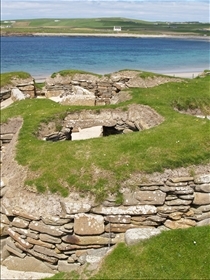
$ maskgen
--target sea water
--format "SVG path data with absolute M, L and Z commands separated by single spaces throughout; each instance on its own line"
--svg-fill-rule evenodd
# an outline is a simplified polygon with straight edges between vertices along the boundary
M 25 36 L 21 37 L 1 37 L 1 72 L 22 71 L 30 73 L 34 78 L 45 77 L 49 76 L 53 73 L 61 70 L 72 69 L 82 70 L 100 74 L 106 74 L 125 69 L 140 70 L 160 73 L 193 72 L 199 72 L 210 68 L 209 61 L 210 61 L 209 40 L 172 38 L 137 38 L 105 37 L 67 36 L 63 37 L 53 36 L 52 37 L 38 36 L 28 37 Z

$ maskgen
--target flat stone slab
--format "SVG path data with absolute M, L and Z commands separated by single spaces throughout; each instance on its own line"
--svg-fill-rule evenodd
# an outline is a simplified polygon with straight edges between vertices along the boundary
M 149 205 L 139 205 L 135 206 L 131 206 L 125 207 L 127 206 L 111 207 L 107 207 L 99 206 L 92 209 L 90 210 L 94 213 L 96 213 L 106 215 L 113 215 L 111 214 L 118 215 L 133 215 L 150 214 L 154 214 L 157 212 L 157 208 L 155 206 Z
M 138 228 L 134 229 L 130 229 L 126 231 L 125 236 L 125 241 L 127 245 L 132 245 L 137 243 L 142 240 L 148 239 L 153 236 L 157 235 L 161 233 L 161 230 L 160 230 L 156 228 Z

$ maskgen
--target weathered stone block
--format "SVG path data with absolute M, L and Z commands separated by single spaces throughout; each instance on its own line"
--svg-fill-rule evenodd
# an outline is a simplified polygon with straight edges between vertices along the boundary
M 3 265 L 5 265 L 8 269 L 12 270 L 23 271 L 29 271 L 46 273 L 50 273 L 52 274 L 48 276 L 50 276 L 54 275 L 54 271 L 48 267 L 41 261 L 32 257 L 27 256 L 23 259 L 20 258 L 15 256 L 9 256 L 8 258 L 4 260 Z
M 164 221 L 165 221 L 166 218 L 162 217 L 158 215 L 153 215 L 155 216 L 148 216 L 147 220 L 150 220 L 155 222 L 160 223 Z
M 179 195 L 179 198 L 185 200 L 193 200 L 194 198 L 194 194 L 187 194 L 185 195 Z
M 101 215 L 83 214 L 77 214 L 75 215 L 74 224 L 74 231 L 76 234 L 83 235 L 93 235 L 100 234 L 104 232 L 104 219 Z
M 173 220 L 180 220 L 182 218 L 183 214 L 182 212 L 174 212 L 170 214 L 169 213 L 169 218 Z
M 21 250 L 15 247 L 16 248 L 11 247 L 7 245 L 6 244 L 6 249 L 11 253 L 19 257 L 19 258 L 23 258 L 27 255 L 24 253 L 19 251 L 21 251 Z
M 104 237 L 98 236 L 82 236 L 72 235 L 69 235 L 62 237 L 62 240 L 67 243 L 75 244 L 80 245 L 92 245 L 90 244 L 97 245 L 102 245 L 115 244 L 117 241 L 117 237 L 114 238 L 109 240 L 109 239 Z
M 28 229 L 24 229 L 15 227 L 13 226 L 12 228 L 13 230 L 21 235 L 24 235 L 30 237 L 34 239 L 38 239 L 39 237 L 37 233 L 32 231 Z
M 195 215 L 193 218 L 198 221 L 204 220 L 210 218 L 210 212 L 206 212 L 200 215 Z
M 210 184 L 203 184 L 199 185 L 196 185 L 195 187 L 195 191 L 199 192 L 203 192 L 210 193 Z
M 13 225 L 12 230 L 13 230 L 21 235 L 25 235 L 25 237 L 28 233 L 28 229 L 24 229 L 15 227 Z
M 62 236 L 63 234 L 63 232 L 58 229 L 60 228 L 56 226 L 52 226 L 46 225 L 41 221 L 33 221 L 29 224 L 29 228 L 31 229 L 39 232 L 48 234 L 54 236 Z
M 210 204 L 210 193 L 206 193 L 196 192 L 195 191 L 194 196 L 193 204 L 198 205 L 203 205 Z
M 23 218 L 27 220 L 36 221 L 40 220 L 40 216 L 35 214 L 35 215 L 30 213 L 26 213 L 25 211 L 21 209 L 15 208 L 16 209 L 12 209 L 12 211 L 13 215 L 22 217 Z
M 27 253 L 29 253 L 36 258 L 40 259 L 47 262 L 54 264 L 56 264 L 58 260 L 57 258 L 48 256 L 44 254 L 37 252 L 32 249 L 27 251 L 29 252 Z
M 6 245 L 7 245 L 16 250 L 20 253 L 24 252 L 20 249 L 16 247 L 14 240 L 10 237 L 9 236 L 6 240 Z
M 138 243 L 139 241 L 147 239 L 151 237 L 152 236 L 160 234 L 162 232 L 159 229 L 155 228 L 138 228 L 134 229 L 130 229 L 126 231 L 125 236 L 125 240 L 126 244 L 131 245 Z
M 53 250 L 46 248 L 43 247 L 38 245 L 35 245 L 33 249 L 35 251 L 42 254 L 52 257 L 59 259 L 66 259 L 69 257 L 63 254 L 58 254 Z
M 177 177 L 173 178 L 170 178 L 170 180 L 174 183 L 184 182 L 193 181 L 194 178 L 192 177 Z
M 161 206 L 157 207 L 158 213 L 169 214 L 175 212 L 185 212 L 189 210 L 190 208 L 190 206 L 185 206 L 181 205 L 173 206 L 163 205 L 165 206 Z
M 176 221 L 166 220 L 164 224 L 167 227 L 171 229 L 186 228 L 193 227 L 191 226 L 196 226 L 196 222 L 192 220 L 188 219 L 182 218 L 181 219 Z
M 32 245 L 25 240 L 21 238 L 19 234 L 14 231 L 10 228 L 9 227 L 7 231 L 8 233 L 13 239 L 19 243 L 20 243 L 20 245 L 27 249 L 29 249 L 33 247 L 33 245 Z
M 61 239 L 47 234 L 40 234 L 40 240 L 41 240 L 45 242 L 51 243 L 55 244 L 53 243 L 57 244 L 61 243 Z
M 197 184 L 206 184 L 210 183 L 210 174 L 206 174 L 202 175 L 198 175 L 194 177 L 194 182 Z
M 44 242 L 40 240 L 32 239 L 34 238 L 27 237 L 27 241 L 32 244 L 37 245 L 48 248 L 52 249 L 55 248 L 55 245 Z
M 166 201 L 165 204 L 169 206 L 176 206 L 177 205 L 178 206 L 187 205 L 191 204 L 191 200 L 176 199 L 174 200 Z
M 140 186 L 140 190 L 145 191 L 154 191 L 159 189 L 161 188 L 157 185 L 150 185 L 146 186 L 148 185 L 141 186 L 140 184 L 139 188 Z
M 108 215 L 110 216 L 105 216 L 105 221 L 107 221 L 111 223 L 114 223 L 127 224 L 131 222 L 131 216 L 129 215 Z
M 101 248 L 101 245 L 87 245 L 83 246 L 85 245 L 82 246 L 74 244 L 69 244 L 62 242 L 61 244 L 57 244 L 56 246 L 58 250 L 63 251 L 72 251 L 85 249 L 92 248 Z
M 21 228 L 27 228 L 29 224 L 29 222 L 23 219 L 16 217 L 15 217 L 12 222 L 12 224 L 11 222 L 12 226 L 18 227 Z
M 23 86 L 18 86 L 18 88 L 22 91 L 34 91 L 34 85 L 21 85 Z
M 184 195 L 193 194 L 194 190 L 190 187 L 189 186 L 185 187 L 183 187 L 177 186 L 179 187 L 175 187 L 174 192 L 175 194 L 180 195 Z
M 138 225 L 130 224 L 115 224 L 109 223 L 111 224 L 106 225 L 105 230 L 107 232 L 116 232 L 118 233 L 125 232 L 129 229 L 138 227 L 136 226 Z
M 172 200 L 174 200 L 178 198 L 177 195 L 173 195 L 175 194 L 171 195 L 167 195 L 165 200 L 167 201 Z
M 166 183 L 167 186 L 172 187 L 183 187 L 188 185 L 187 182 L 181 182 L 173 183 L 171 180 L 167 180 Z
M 8 218 L 5 214 L 1 214 L 1 223 L 9 225 L 10 223 L 9 219 Z
M 80 265 L 81 264 L 77 263 L 72 264 L 66 261 L 59 260 L 58 263 L 58 271 L 62 272 L 66 272 L 77 271 L 79 269 Z
M 2 138 L 0 138 L 2 141 L 7 140 L 12 140 L 12 139 L 14 135 L 13 133 L 7 134 L 9 133 L 5 134 L 1 134 L 0 137 Z
M 65 224 L 70 222 L 71 221 L 73 220 L 69 218 L 69 219 L 60 218 L 59 216 L 49 216 L 47 217 L 42 217 L 42 220 L 45 224 L 50 225 L 58 226 L 61 225 L 65 225 Z
M 197 222 L 197 226 L 203 226 L 210 225 L 210 218 L 208 218 L 199 222 Z
M 147 216 L 132 216 L 131 219 L 132 223 L 134 221 L 141 222 L 146 220 L 147 218 Z
M 139 204 L 143 204 L 143 205 L 147 204 L 152 205 L 163 205 L 165 201 L 166 194 L 163 192 L 159 190 L 154 190 L 156 191 L 140 191 L 136 192 L 135 197 L 139 202 Z
M 208 205 L 203 205 L 196 208 L 197 211 L 202 212 L 206 212 L 210 211 L 210 204 Z
M 92 208 L 91 211 L 94 213 L 108 215 L 113 215 L 111 214 L 118 215 L 135 215 L 150 214 L 154 214 L 157 212 L 157 208 L 155 206 L 151 205 L 138 205 L 136 206 L 131 206 L 125 207 L 127 206 L 111 207 L 106 207 L 100 206 Z
M 72 214 L 85 213 L 90 211 L 91 207 L 91 205 L 87 203 L 75 202 L 66 202 L 62 203 L 62 206 L 66 213 L 68 214 Z

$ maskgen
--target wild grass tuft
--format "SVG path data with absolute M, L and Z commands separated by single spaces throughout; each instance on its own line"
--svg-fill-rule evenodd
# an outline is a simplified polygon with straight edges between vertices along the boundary
M 13 78 L 14 80 L 14 78 L 25 79 L 31 77 L 31 75 L 30 74 L 25 72 L 19 71 L 20 72 L 15 72 L 1 73 L 0 76 L 0 87 L 2 87 L 6 85 L 11 84 Z
M 90 72 L 79 70 L 62 70 L 58 72 L 52 74 L 51 77 L 52 78 L 56 77 L 57 74 L 59 74 L 64 77 L 67 76 L 72 76 L 76 74 L 89 74 L 94 75 L 100 77 L 101 75 Z

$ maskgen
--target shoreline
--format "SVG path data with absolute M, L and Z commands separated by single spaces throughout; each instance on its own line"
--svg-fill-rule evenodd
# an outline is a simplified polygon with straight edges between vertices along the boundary
M 1 37 L 10 37 L 15 36 L 22 37 L 26 36 L 43 37 L 102 37 L 131 38 L 157 38 L 186 39 L 199 40 L 203 40 L 210 41 L 210 36 L 206 36 L 187 34 L 141 34 L 121 33 L 70 33 L 47 33 L 35 32 L 37 33 L 23 34 L 14 33 L 8 34 L 1 34 Z

